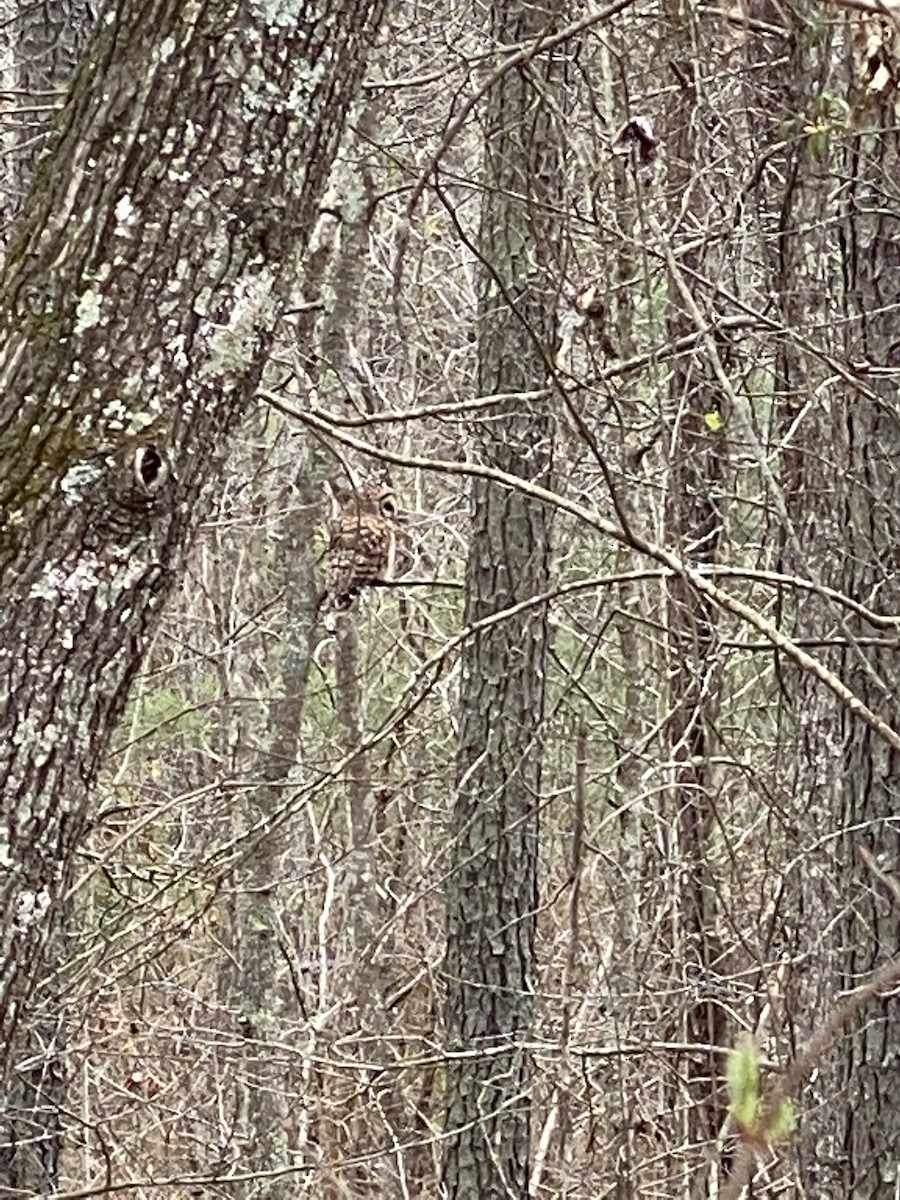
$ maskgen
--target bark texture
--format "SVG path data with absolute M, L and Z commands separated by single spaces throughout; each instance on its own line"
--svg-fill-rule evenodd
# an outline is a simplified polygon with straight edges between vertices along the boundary
M 889 20 L 854 13 L 823 28 L 819 5 L 794 7 L 778 48 L 790 65 L 772 84 L 767 106 L 778 129 L 774 160 L 783 171 L 777 226 L 775 284 L 786 328 L 803 332 L 803 342 L 785 336 L 778 349 L 776 379 L 779 428 L 793 431 L 781 467 L 786 513 L 783 560 L 787 570 L 826 585 L 879 613 L 894 614 L 900 607 L 895 565 L 900 497 L 896 395 L 889 378 L 898 365 L 896 314 L 900 304 L 899 215 L 895 183 L 900 163 L 897 130 L 898 34 Z M 895 753 L 849 710 L 837 707 L 810 679 L 782 676 L 798 721 L 794 820 L 783 835 L 789 900 L 785 908 L 785 940 L 793 952 L 787 1006 L 796 1041 L 803 1042 L 821 1025 L 822 1018 L 899 950 L 900 928 L 896 899 L 879 872 L 896 863 L 900 847 L 896 825 L 900 775 Z M 900 1082 L 897 999 L 885 998 L 867 1006 L 817 1071 L 801 1105 L 800 1173 L 806 1193 L 832 1200 L 893 1196 L 896 1186 L 899 1127 L 893 1098 Z M 863 618 L 814 593 L 785 598 L 785 614 L 798 636 L 817 640 L 819 656 L 865 704 L 896 729 L 900 718 L 897 654 Z M 843 364 L 844 378 L 834 376 L 834 362 Z
M 27 190 L 35 164 L 49 138 L 53 113 L 58 111 L 92 29 L 95 15 L 92 5 L 81 0 L 60 0 L 53 4 L 9 4 L 2 9 L 4 48 L 8 52 L 6 76 L 16 110 L 10 129 L 5 136 L 3 207 L 4 238 Z M 65 1013 L 58 980 L 44 979 L 39 1005 L 33 1007 L 21 1035 L 21 1057 L 30 1065 L 19 1069 L 7 1093 L 7 1109 L 12 1119 L 0 1137 L 0 1176 L 19 1188 L 40 1194 L 50 1187 L 58 1172 L 61 1128 L 60 1118 L 65 1096 Z M 44 951 L 48 962 L 62 963 L 67 956 L 68 942 L 63 921 Z
M 305 242 L 383 5 L 351 0 L 341 4 L 118 0 L 101 23 L 75 79 L 13 236 L 0 286 L 0 582 L 5 600 L 0 620 L 0 781 L 5 807 L 0 833 L 0 905 L 7 915 L 0 938 L 0 1075 L 14 1068 L 34 991 L 53 964 L 41 961 L 58 921 L 80 837 L 90 819 L 90 787 L 157 616 L 204 510 L 203 493 L 222 465 L 230 434 L 253 399 L 282 302 L 290 295 Z
M 872 104 L 870 85 L 878 65 L 854 54 L 848 97 L 858 112 L 858 133 L 848 139 L 845 202 L 838 236 L 843 250 L 845 356 L 867 376 L 867 395 L 841 395 L 843 440 L 835 443 L 840 456 L 835 474 L 843 517 L 842 589 L 864 603 L 888 614 L 900 611 L 897 546 L 900 542 L 900 440 L 893 378 L 900 363 L 897 313 L 900 308 L 900 211 L 895 186 L 900 173 L 897 101 Z M 838 875 L 837 986 L 842 994 L 861 986 L 873 971 L 900 952 L 900 904 L 881 871 L 895 872 L 900 858 L 900 760 L 895 752 L 849 712 L 842 710 L 840 732 L 843 747 L 838 828 Z M 826 1111 L 830 1133 L 829 1160 L 843 1160 L 842 1176 L 831 1194 L 873 1200 L 895 1193 L 899 1173 L 900 1117 L 896 1102 L 900 1080 L 900 1013 L 896 993 L 870 1004 L 849 1030 L 840 1054 L 836 1095 L 841 1098 Z M 848 626 L 850 643 L 844 654 L 843 675 L 856 694 L 895 728 L 900 727 L 900 674 L 895 647 L 873 644 L 871 627 L 856 618 Z M 883 26 L 882 52 L 895 81 L 900 67 L 900 32 Z
M 528 1194 L 532 1062 L 528 1043 L 533 1011 L 539 802 L 547 640 L 545 605 L 529 607 L 474 632 L 464 647 L 457 789 L 453 821 L 453 859 L 447 899 L 447 1041 L 449 1054 L 443 1180 L 448 1199 L 495 1200 Z M 478 335 L 480 394 L 534 390 L 546 383 L 554 336 L 556 289 L 553 269 L 556 215 L 548 206 L 558 199 L 560 164 L 550 109 L 533 78 L 552 89 L 557 69 L 551 55 L 506 73 L 490 92 L 485 120 L 485 185 L 480 238 L 482 272 Z M 474 524 L 467 567 L 466 624 L 471 625 L 546 591 L 549 579 L 550 515 L 540 503 L 492 482 L 477 479 L 473 488 Z M 480 431 L 485 461 L 525 479 L 546 481 L 550 469 L 552 428 L 544 402 L 511 402 Z M 498 45 L 515 44 L 552 28 L 553 8 L 498 0 L 491 12 L 491 34 Z
M 96 5 L 88 0 L 54 0 L 50 3 L 20 3 L 6 5 L 11 11 L 2 13 L 7 23 L 17 112 L 6 163 L 8 185 L 4 198 L 5 215 L 9 218 L 20 208 L 35 164 L 49 140 L 51 119 L 55 109 L 60 107 L 68 85 L 80 61 L 96 19 Z

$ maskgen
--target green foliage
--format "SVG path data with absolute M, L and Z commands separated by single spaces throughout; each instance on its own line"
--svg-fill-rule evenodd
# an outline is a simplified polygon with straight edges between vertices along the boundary
M 214 722 L 206 703 L 198 703 L 198 697 L 205 691 L 201 677 L 195 677 L 192 686 L 192 694 L 189 698 L 181 687 L 163 685 L 147 689 L 130 706 L 122 727 L 129 730 L 132 742 L 141 744 L 142 752 L 148 756 L 161 749 L 171 747 L 171 739 L 176 736 L 195 742 L 210 731 Z M 209 680 L 208 695 L 213 696 L 212 680 Z
M 767 1095 L 761 1090 L 758 1047 L 751 1039 L 747 1038 L 729 1054 L 726 1070 L 726 1076 L 730 1102 L 729 1110 L 745 1142 L 761 1147 L 768 1147 L 789 1135 L 796 1126 L 794 1107 L 790 1100 L 774 1091 Z
M 826 44 L 829 34 L 831 24 L 822 11 L 805 15 L 805 35 L 808 46 L 812 48 L 819 48 Z
M 727 1063 L 726 1076 L 730 1101 L 730 1111 L 740 1127 L 744 1129 L 753 1129 L 756 1125 L 760 1101 L 758 1052 L 754 1043 L 749 1039 L 730 1052 Z
M 807 144 L 811 155 L 819 161 L 826 162 L 840 135 L 851 131 L 850 106 L 843 97 L 823 92 L 812 108 L 803 131 L 807 138 Z
M 783 1139 L 793 1132 L 796 1126 L 796 1116 L 793 1105 L 789 1100 L 782 1098 L 767 1123 L 768 1141 L 771 1143 Z

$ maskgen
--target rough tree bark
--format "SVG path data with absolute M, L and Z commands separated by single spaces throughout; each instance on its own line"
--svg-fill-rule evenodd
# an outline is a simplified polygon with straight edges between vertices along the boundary
M 11 56 L 11 80 L 14 91 L 14 124 L 5 165 L 7 187 L 3 199 L 3 213 L 8 219 L 20 208 L 34 165 L 48 141 L 51 114 L 61 105 L 67 87 L 81 59 L 96 18 L 96 6 L 88 0 L 56 0 L 51 4 L 10 3 L 4 6 L 3 19 L 7 22 Z
M 62 0 L 54 5 L 6 4 L 2 10 L 4 47 L 8 52 L 4 82 L 11 90 L 12 126 L 4 138 L 2 212 L 4 245 L 12 219 L 22 203 L 36 162 L 49 137 L 52 116 L 59 108 L 92 29 L 94 20 L 93 6 L 83 0 Z M 55 1177 L 59 1166 L 60 1118 L 65 1092 L 65 1018 L 58 980 L 45 978 L 39 1005 L 33 1008 L 22 1031 L 22 1051 L 30 1067 L 19 1070 L 6 1095 L 6 1110 L 11 1119 L 0 1135 L 0 1179 L 14 1178 L 17 1187 L 40 1194 Z M 67 956 L 67 941 L 62 923 L 44 952 L 48 962 L 62 963 Z
M 747 38 L 744 82 L 750 131 L 763 165 L 755 177 L 753 193 L 765 289 L 778 299 L 784 331 L 772 344 L 772 431 L 781 451 L 776 479 L 767 497 L 770 510 L 768 535 L 777 567 L 786 573 L 840 585 L 831 574 L 840 518 L 831 486 L 835 473 L 825 465 L 839 432 L 840 418 L 829 394 L 832 371 L 823 355 L 837 355 L 839 285 L 827 165 L 812 155 L 804 130 L 813 116 L 816 100 L 831 84 L 834 33 L 817 25 L 822 7 L 806 0 L 793 6 L 787 19 L 775 19 L 769 0 L 757 0 L 748 12 L 759 23 Z M 831 843 L 822 837 L 839 805 L 839 709 L 816 681 L 776 657 L 775 668 L 784 704 L 778 721 L 783 731 L 775 756 L 789 820 L 773 809 L 768 822 L 769 855 L 782 890 L 761 941 L 772 961 L 784 958 L 784 1000 L 774 1006 L 770 1044 L 784 1060 L 803 1044 L 833 997 L 834 970 L 821 936 L 832 920 L 834 896 L 808 885 L 808 875 L 833 880 Z M 818 659 L 840 674 L 840 653 L 821 639 L 842 620 L 840 610 L 818 594 L 785 588 L 778 598 L 779 619 L 794 636 L 815 640 Z M 818 1158 L 806 1119 L 801 1125 L 799 1173 L 811 1195 L 822 1195 L 830 1168 L 826 1154 Z M 816 1108 L 820 1097 L 805 1098 L 803 1108 Z
M 463 652 L 457 791 L 454 810 L 452 867 L 447 892 L 447 1102 L 442 1184 L 449 1200 L 503 1200 L 528 1194 L 532 1060 L 527 1046 L 533 1011 L 538 834 L 547 634 L 545 605 L 534 605 L 475 632 Z M 480 230 L 481 294 L 478 322 L 479 395 L 534 390 L 546 383 L 554 338 L 557 277 L 553 268 L 559 228 L 561 164 L 547 93 L 553 94 L 558 57 L 550 53 L 505 74 L 491 91 L 485 116 L 485 189 Z M 474 525 L 467 567 L 466 622 L 469 626 L 545 591 L 549 581 L 550 516 L 542 504 L 491 481 L 477 480 L 473 487 Z M 550 469 L 552 427 L 545 403 L 511 401 L 481 428 L 482 452 L 490 464 L 529 480 L 546 480 Z M 552 29 L 555 6 L 496 0 L 491 9 L 491 36 L 497 46 L 513 45 Z
M 900 437 L 896 405 L 896 379 L 900 361 L 897 314 L 900 309 L 900 218 L 896 185 L 900 168 L 897 87 L 900 82 L 900 32 L 889 17 L 853 15 L 845 20 L 843 49 L 850 72 L 846 94 L 853 122 L 836 172 L 843 186 L 836 233 L 844 284 L 842 321 L 844 361 L 863 379 L 859 391 L 843 387 L 835 398 L 842 437 L 835 440 L 835 482 L 844 552 L 838 556 L 839 587 L 863 604 L 889 615 L 900 611 L 897 546 L 900 542 Z M 899 756 L 849 711 L 840 713 L 839 805 L 832 819 L 836 832 L 838 922 L 833 941 L 838 977 L 833 984 L 844 994 L 856 988 L 900 949 L 900 906 L 896 892 L 896 871 L 900 856 L 900 828 L 897 821 L 900 781 Z M 819 1135 L 815 1156 L 842 1165 L 828 1195 L 874 1200 L 897 1193 L 899 1167 L 900 1121 L 896 1099 L 900 1085 L 900 1013 L 896 993 L 870 1004 L 851 1026 L 840 1050 L 832 1102 L 810 1122 Z M 852 617 L 846 621 L 842 669 L 844 681 L 894 728 L 900 727 L 900 672 L 895 645 L 884 641 L 866 621 Z M 838 127 L 831 140 L 840 145 Z
M 775 285 L 787 330 L 777 356 L 776 395 L 781 433 L 790 432 L 781 475 L 789 522 L 783 533 L 785 569 L 829 586 L 882 613 L 895 614 L 900 606 L 895 566 L 898 504 L 896 388 L 889 382 L 897 367 L 896 311 L 900 302 L 897 245 L 900 223 L 895 183 L 900 161 L 895 90 L 900 79 L 900 40 L 890 16 L 850 14 L 824 26 L 819 4 L 792 6 L 776 51 L 789 60 L 763 106 L 769 115 L 779 177 L 773 188 L 779 204 Z M 793 957 L 787 1012 L 801 1041 L 817 1026 L 826 1010 L 897 952 L 900 923 L 889 876 L 900 849 L 895 822 L 900 775 L 896 754 L 851 712 L 837 706 L 811 681 L 783 674 L 798 726 L 794 785 L 796 825 L 787 836 L 788 890 L 784 933 Z M 854 1022 L 837 1052 L 821 1064 L 802 1106 L 799 1171 L 806 1193 L 830 1200 L 892 1196 L 896 1188 L 898 1127 L 895 1097 L 899 1079 L 897 999 L 872 1003 Z M 872 625 L 816 594 L 791 596 L 784 605 L 798 635 L 820 643 L 819 657 L 873 710 L 896 728 L 900 719 L 897 655 Z M 757 50 L 757 59 L 772 62 L 772 45 Z
M 310 2 L 117 0 L 91 42 L 55 128 L 53 153 L 43 159 L 11 242 L 0 287 L 0 580 L 5 601 L 0 619 L 0 775 L 5 813 L 0 829 L 0 906 L 8 916 L 0 933 L 0 1077 L 14 1070 L 31 1001 L 40 982 L 81 836 L 90 819 L 90 788 L 149 636 L 203 512 L 203 494 L 223 462 L 230 434 L 253 398 L 283 299 L 288 297 L 350 103 L 384 5 L 354 0 L 328 5 Z

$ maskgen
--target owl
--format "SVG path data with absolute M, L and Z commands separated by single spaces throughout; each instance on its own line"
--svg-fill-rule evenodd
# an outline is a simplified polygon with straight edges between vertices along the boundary
M 335 607 L 341 610 L 348 609 L 363 587 L 373 582 L 393 579 L 397 571 L 399 530 L 397 522 L 397 506 L 394 491 L 388 484 L 368 483 L 352 493 L 333 523 L 330 542 L 331 578 L 330 596 Z

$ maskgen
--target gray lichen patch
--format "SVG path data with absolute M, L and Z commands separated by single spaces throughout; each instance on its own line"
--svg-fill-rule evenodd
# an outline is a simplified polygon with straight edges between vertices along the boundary
M 77 335 L 99 324 L 101 319 L 102 298 L 92 289 L 88 289 L 80 297 L 76 309 L 76 318 L 73 332 Z

